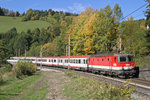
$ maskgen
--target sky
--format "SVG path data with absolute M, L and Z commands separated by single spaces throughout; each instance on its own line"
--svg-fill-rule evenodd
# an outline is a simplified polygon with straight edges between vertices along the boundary
M 19 11 L 21 13 L 25 12 L 30 8 L 31 8 L 35 10 L 45 10 L 52 9 L 56 11 L 62 11 L 67 12 L 76 13 L 80 14 L 82 12 L 88 7 L 90 7 L 94 9 L 100 10 L 102 7 L 102 9 L 108 5 L 110 5 L 112 9 L 117 2 L 121 8 L 123 13 L 123 17 L 125 17 L 143 5 L 146 4 L 145 0 L 0 0 L 0 7 L 15 11 Z M 143 7 L 135 12 L 129 16 L 127 17 L 129 17 L 133 16 L 135 20 L 141 19 L 145 18 L 144 11 L 146 11 L 146 6 Z

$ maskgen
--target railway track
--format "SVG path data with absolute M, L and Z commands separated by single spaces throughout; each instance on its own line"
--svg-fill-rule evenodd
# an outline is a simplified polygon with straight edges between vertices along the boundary
M 124 85 L 124 84 L 128 82 L 129 89 L 131 87 L 135 88 L 135 91 L 132 95 L 133 98 L 137 99 L 141 98 L 142 100 L 144 97 L 144 100 L 147 99 L 145 100 L 150 100 L 150 81 L 139 79 L 138 78 L 126 79 L 113 78 L 108 76 L 105 76 L 97 74 L 85 72 L 81 71 L 73 70 L 74 72 L 82 76 L 89 77 L 89 78 L 93 78 L 101 82 L 107 82 L 109 84 L 115 85 L 116 87 L 120 87 Z M 63 71 L 63 72 L 67 70 L 68 69 L 64 69 L 53 67 L 44 67 L 44 68 L 57 70 L 62 71 Z

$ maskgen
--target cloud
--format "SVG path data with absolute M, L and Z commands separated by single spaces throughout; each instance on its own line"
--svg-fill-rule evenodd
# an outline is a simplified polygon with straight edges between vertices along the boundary
M 80 3 L 74 3 L 73 6 L 69 6 L 68 9 L 72 11 L 71 12 L 75 13 L 79 13 L 84 11 L 86 8 L 86 6 L 85 6 Z
M 67 12 L 67 10 L 63 8 L 53 8 L 54 11 L 60 11 Z

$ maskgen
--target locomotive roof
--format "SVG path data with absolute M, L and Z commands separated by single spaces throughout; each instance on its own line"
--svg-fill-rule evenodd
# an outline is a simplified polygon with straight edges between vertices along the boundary
M 128 55 L 133 56 L 132 54 L 124 53 L 105 53 L 101 54 L 92 55 L 89 57 L 96 57 L 109 56 L 130 56 Z

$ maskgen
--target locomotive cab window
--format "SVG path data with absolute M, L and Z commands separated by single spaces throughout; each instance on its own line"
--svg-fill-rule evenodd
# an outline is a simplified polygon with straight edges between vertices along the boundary
M 124 56 L 120 56 L 120 62 L 127 62 L 127 58 Z
M 122 56 L 118 57 L 119 62 L 133 62 L 133 56 L 129 55 L 131 56 Z

